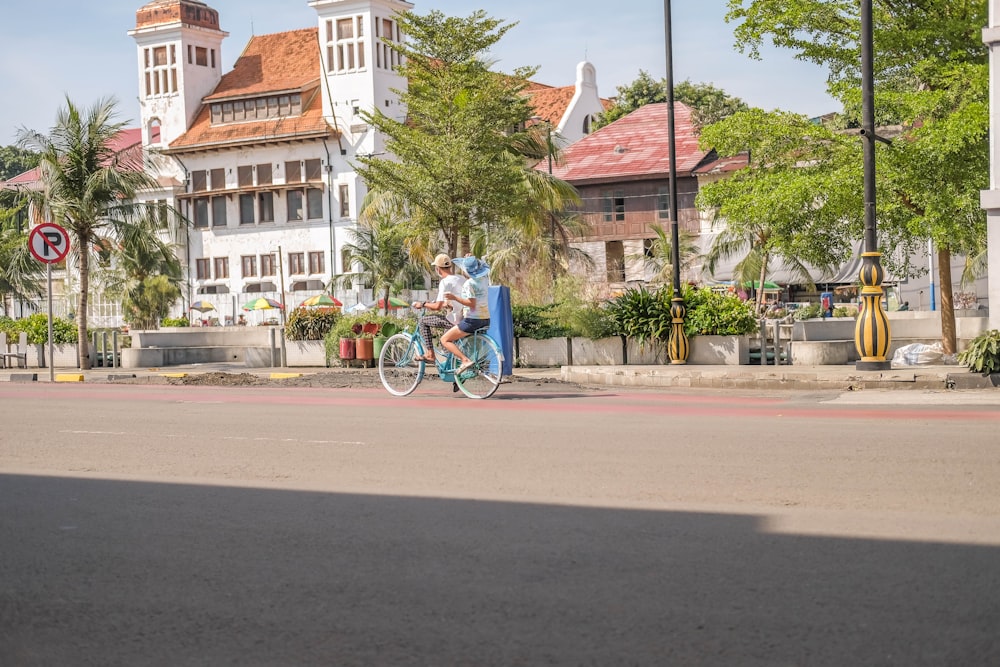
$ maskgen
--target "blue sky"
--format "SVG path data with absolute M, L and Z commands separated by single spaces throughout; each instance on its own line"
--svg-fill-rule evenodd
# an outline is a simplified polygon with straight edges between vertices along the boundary
M 78 0 L 35 0 L 8 7 L 0 24 L 0 86 L 6 102 L 0 106 L 0 145 L 13 144 L 17 128 L 23 126 L 46 132 L 67 95 L 77 104 L 85 107 L 110 94 L 118 98 L 121 120 L 135 120 L 138 115 L 135 43 L 126 33 L 134 27 L 135 13 L 144 0 L 101 0 L 95 3 Z M 633 81 L 642 68 L 658 79 L 665 75 L 663 0 L 632 0 L 610 4 L 605 0 L 578 0 L 572 3 L 549 0 L 507 0 L 491 3 L 456 0 L 414 0 L 416 13 L 439 10 L 449 15 L 466 16 L 480 6 L 496 18 L 519 23 L 502 40 L 493 55 L 499 69 L 510 70 L 518 66 L 540 66 L 534 80 L 551 85 L 572 85 L 577 63 L 586 58 L 596 66 L 599 93 L 606 98 L 615 95 L 616 87 Z M 762 61 L 753 61 L 733 49 L 732 26 L 724 22 L 726 0 L 674 0 L 672 6 L 674 74 L 677 81 L 710 82 L 753 105 L 769 109 L 778 108 L 814 116 L 840 108 L 825 92 L 825 74 L 821 69 L 794 60 L 788 52 L 764 50 Z M 206 0 L 220 15 L 221 27 L 231 34 L 223 43 L 223 63 L 228 71 L 252 34 L 264 34 L 315 25 L 316 13 L 304 0 Z

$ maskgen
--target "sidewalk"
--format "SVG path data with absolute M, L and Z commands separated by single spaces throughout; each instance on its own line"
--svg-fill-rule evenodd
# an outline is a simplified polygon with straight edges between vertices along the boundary
M 858 371 L 852 366 L 783 366 L 634 365 L 630 366 L 571 366 L 547 368 L 514 368 L 514 377 L 523 380 L 558 380 L 585 385 L 627 387 L 671 387 L 812 390 L 910 389 L 931 390 L 966 389 L 996 390 L 993 378 L 970 372 L 962 366 L 936 366 L 904 367 L 887 371 Z M 324 373 L 372 373 L 374 369 L 306 367 L 292 368 L 249 368 L 240 363 L 211 363 L 183 366 L 133 369 L 97 368 L 84 371 L 74 368 L 56 368 L 54 374 L 57 382 L 108 382 L 131 381 L 136 378 L 164 377 L 222 372 L 235 374 L 250 373 L 264 379 L 280 379 Z M 49 382 L 49 369 L 0 369 L 0 382 Z

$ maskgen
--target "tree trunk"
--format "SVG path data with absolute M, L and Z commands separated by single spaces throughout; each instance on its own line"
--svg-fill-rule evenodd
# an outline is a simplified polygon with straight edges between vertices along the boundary
M 955 354 L 957 349 L 956 332 L 956 324 L 953 299 L 950 249 L 939 245 L 937 258 L 940 287 L 942 346 L 945 354 Z
M 762 315 L 764 312 L 765 281 L 767 273 L 767 267 L 768 263 L 766 255 L 763 259 L 759 279 L 759 286 L 757 294 L 757 302 L 756 309 L 758 315 Z
M 84 370 L 90 369 L 88 320 L 87 316 L 88 306 L 89 276 L 89 244 L 78 236 L 77 238 L 78 256 L 80 260 L 79 270 L 80 274 L 80 296 L 77 313 L 78 333 L 78 358 L 79 367 Z

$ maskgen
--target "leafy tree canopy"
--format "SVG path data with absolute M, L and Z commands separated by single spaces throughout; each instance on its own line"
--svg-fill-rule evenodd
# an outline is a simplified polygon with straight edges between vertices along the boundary
M 38 165 L 41 156 L 36 152 L 15 146 L 0 146 L 0 181 L 7 180 L 15 176 L 31 169 Z
M 689 79 L 674 85 L 674 99 L 692 108 L 694 123 L 700 127 L 709 125 L 748 107 L 741 99 L 727 94 L 722 90 L 709 83 L 693 83 Z M 667 81 L 663 79 L 657 82 L 645 70 L 640 70 L 638 78 L 630 84 L 617 87 L 618 95 L 615 105 L 601 115 L 596 125 L 600 127 L 608 124 L 647 104 L 654 103 L 663 103 L 667 101 Z

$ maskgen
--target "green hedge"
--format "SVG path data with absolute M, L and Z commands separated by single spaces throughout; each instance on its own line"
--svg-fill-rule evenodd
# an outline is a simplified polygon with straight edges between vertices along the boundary
M 39 344 L 46 343 L 48 339 L 48 318 L 46 314 L 37 313 L 27 317 L 15 320 L 6 316 L 0 316 L 0 330 L 6 333 L 9 341 L 17 338 L 21 331 L 27 332 L 28 344 Z M 60 344 L 76 343 L 78 339 L 78 331 L 75 322 L 55 316 L 53 320 L 53 344 Z

